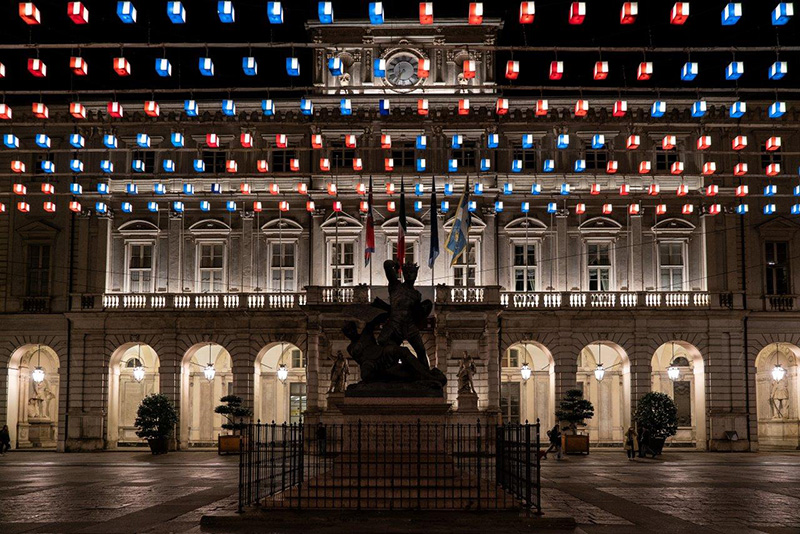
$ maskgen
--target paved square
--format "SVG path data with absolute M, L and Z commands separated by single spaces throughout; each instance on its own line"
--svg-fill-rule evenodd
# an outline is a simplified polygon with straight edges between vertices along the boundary
M 717 454 L 667 451 L 661 459 L 627 461 L 622 452 L 596 451 L 588 456 L 572 456 L 560 462 L 550 458 L 543 463 L 543 501 L 545 512 L 571 514 L 578 522 L 578 532 L 621 534 L 639 532 L 696 533 L 702 532 L 790 534 L 800 532 L 800 454 Z M 235 509 L 238 457 L 222 457 L 210 452 L 173 453 L 159 457 L 140 451 L 78 454 L 61 454 L 41 452 L 14 452 L 0 458 L 0 530 L 3 534 L 34 533 L 177 533 L 200 532 L 200 516 L 210 511 Z M 296 532 L 309 532 L 299 524 Z

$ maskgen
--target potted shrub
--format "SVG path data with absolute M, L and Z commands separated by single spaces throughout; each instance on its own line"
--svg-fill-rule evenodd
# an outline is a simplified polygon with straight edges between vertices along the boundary
M 644 395 L 638 402 L 634 415 L 634 419 L 641 430 L 643 439 L 640 445 L 645 447 L 644 453 L 649 453 L 654 457 L 661 453 L 666 439 L 676 434 L 678 426 L 677 413 L 677 408 L 673 400 L 665 393 L 652 392 Z
M 585 426 L 585 419 L 591 419 L 594 414 L 594 409 L 592 403 L 584 398 L 582 390 L 576 389 L 571 389 L 566 392 L 564 399 L 562 399 L 556 412 L 556 416 L 560 423 L 566 423 L 569 425 L 563 429 L 569 431 L 562 434 L 562 445 L 564 453 L 568 454 L 573 453 L 589 453 L 589 435 L 578 434 L 578 426 Z
M 143 399 L 138 409 L 135 423 L 137 436 L 147 440 L 153 454 L 167 454 L 169 446 L 169 439 L 178 420 L 178 415 L 171 401 L 164 394 L 150 394 Z
M 239 453 L 240 447 L 241 437 L 238 433 L 247 425 L 241 420 L 244 418 L 249 418 L 252 414 L 251 410 L 243 406 L 243 402 L 242 398 L 234 395 L 227 395 L 220 399 L 221 404 L 215 408 L 215 413 L 221 414 L 226 418 L 227 422 L 222 425 L 223 429 L 231 431 L 232 435 L 220 435 L 218 438 L 218 453 Z

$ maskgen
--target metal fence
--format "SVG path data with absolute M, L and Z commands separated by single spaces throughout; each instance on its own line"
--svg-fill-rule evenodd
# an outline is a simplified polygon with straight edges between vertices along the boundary
M 239 472 L 239 509 L 252 505 L 273 508 L 348 509 L 367 510 L 524 509 L 540 513 L 540 424 L 506 425 L 483 424 L 359 423 L 350 424 L 302 425 L 250 424 L 243 428 Z

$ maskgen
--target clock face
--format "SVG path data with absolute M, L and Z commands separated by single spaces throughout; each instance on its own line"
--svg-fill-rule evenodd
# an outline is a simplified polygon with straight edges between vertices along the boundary
M 398 54 L 389 60 L 387 66 L 387 75 L 386 80 L 391 84 L 398 87 L 407 87 L 412 86 L 419 82 L 418 71 L 417 73 L 418 64 L 418 60 L 415 56 L 407 54 Z

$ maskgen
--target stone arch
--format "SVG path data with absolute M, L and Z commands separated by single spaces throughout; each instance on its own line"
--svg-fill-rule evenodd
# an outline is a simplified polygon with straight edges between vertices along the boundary
M 669 395 L 678 405 L 679 425 L 678 433 L 668 441 L 672 443 L 691 445 L 703 450 L 707 448 L 707 439 L 705 371 L 705 364 L 700 350 L 693 344 L 681 339 L 671 339 L 658 346 L 653 352 L 651 360 L 651 390 Z M 677 379 L 673 380 L 668 376 L 668 368 L 674 364 L 679 373 Z
M 279 423 L 300 422 L 306 408 L 307 390 L 307 354 L 301 347 L 293 343 L 281 340 L 268 343 L 256 355 L 254 363 L 254 388 L 253 409 L 254 419 Z M 287 377 L 283 383 L 277 376 L 280 365 L 286 365 Z
M 627 352 L 622 345 L 610 339 L 598 338 L 583 346 L 577 356 L 577 369 L 576 384 L 584 393 L 584 397 L 591 401 L 595 409 L 594 418 L 588 421 L 585 430 L 589 433 L 591 443 L 609 445 L 622 443 L 624 433 L 631 424 L 631 377 L 630 373 L 631 363 Z M 597 380 L 595 371 L 601 365 L 605 371 L 602 380 Z
M 42 343 L 24 343 L 12 352 L 8 362 L 7 381 L 7 410 L 5 419 L 8 426 L 13 448 L 56 448 L 59 441 L 60 405 L 60 379 L 61 363 L 57 353 L 50 345 Z M 40 367 L 44 371 L 43 380 L 37 383 L 33 378 L 33 371 Z
M 108 386 L 107 396 L 106 447 L 115 448 L 120 445 L 127 446 L 142 444 L 141 439 L 136 436 L 133 425 L 137 408 L 142 399 L 149 394 L 158 393 L 160 389 L 160 360 L 156 351 L 148 344 L 137 342 L 126 342 L 113 351 L 108 364 Z M 134 371 L 137 363 L 141 363 L 145 373 L 144 378 L 140 381 L 134 377 Z
M 505 417 L 514 395 L 519 391 L 520 413 L 519 422 L 532 422 L 539 420 L 543 428 L 550 428 L 555 423 L 555 358 L 547 346 L 537 341 L 523 339 L 507 346 L 501 355 L 501 409 Z M 527 380 L 522 375 L 522 368 L 526 364 L 531 373 Z
M 181 380 L 179 437 L 181 448 L 212 447 L 222 431 L 223 417 L 213 412 L 221 397 L 233 393 L 233 359 L 230 352 L 222 344 L 209 341 L 192 344 L 185 352 L 181 362 Z M 215 370 L 213 379 L 208 380 L 205 375 L 205 368 L 210 362 Z
M 797 344 L 778 341 L 767 344 L 759 351 L 755 359 L 756 407 L 759 449 L 797 449 L 800 445 L 800 426 L 799 420 L 800 394 L 800 377 L 798 377 L 798 361 L 800 361 L 800 349 Z M 784 372 L 783 378 L 773 372 L 778 364 Z

